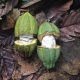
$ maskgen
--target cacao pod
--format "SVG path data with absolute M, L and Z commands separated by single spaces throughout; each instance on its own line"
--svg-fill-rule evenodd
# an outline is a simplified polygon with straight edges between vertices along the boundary
M 59 37 L 60 36 L 60 32 L 58 28 L 57 29 L 56 25 L 53 24 L 48 22 L 44 22 L 39 28 L 38 34 L 38 38 L 41 43 L 42 43 L 42 42 L 44 38 L 44 42 L 47 44 L 43 46 L 43 43 L 42 45 L 37 47 L 37 53 L 40 59 L 43 63 L 43 64 L 47 69 L 51 69 L 52 68 L 55 66 L 55 62 L 56 62 L 60 54 L 60 46 L 58 45 L 56 45 L 56 39 L 54 37 L 55 36 Z M 55 44 L 52 46 L 50 45 Z M 52 39 L 47 39 L 50 38 Z M 53 40 L 52 38 L 53 37 Z
M 38 32 L 38 37 L 39 41 L 42 41 L 42 39 L 44 36 L 49 34 L 50 36 L 50 34 L 55 36 L 58 37 L 60 36 L 60 31 L 55 24 L 47 22 L 45 22 L 42 24 L 41 25 Z
M 15 47 L 17 51 L 20 51 L 21 53 L 23 53 L 23 56 L 25 54 L 26 57 L 28 57 L 31 56 L 32 53 L 32 54 L 37 44 L 37 39 L 36 39 L 33 37 L 31 38 L 31 36 L 32 36 L 34 35 L 37 34 L 37 31 L 38 31 L 38 26 L 37 26 L 37 22 L 36 19 L 30 13 L 27 12 L 22 15 L 18 19 L 16 23 L 16 26 L 15 26 L 15 37 L 21 37 L 20 39 L 15 41 Z M 29 39 L 29 41 L 27 41 Z M 21 36 L 22 36 L 22 37 Z M 29 42 L 30 41 L 30 42 Z
M 24 43 L 19 40 L 16 40 L 15 42 L 15 46 L 16 50 L 20 52 L 20 53 L 24 53 L 26 57 L 30 57 L 32 54 L 37 44 L 37 39 L 34 39 L 31 43 L 27 43 L 27 42 Z
M 19 37 L 20 35 L 31 34 L 37 34 L 38 28 L 38 27 L 36 19 L 29 13 L 27 12 L 25 13 L 19 17 L 16 23 L 15 28 L 15 37 Z

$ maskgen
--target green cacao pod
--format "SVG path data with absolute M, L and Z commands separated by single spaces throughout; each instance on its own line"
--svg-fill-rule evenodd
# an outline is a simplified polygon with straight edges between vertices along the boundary
M 37 23 L 36 19 L 29 13 L 27 12 L 25 13 L 19 17 L 16 23 L 15 28 L 15 37 L 19 37 L 20 39 L 15 41 L 15 46 L 16 50 L 20 52 L 20 53 L 24 53 L 22 54 L 26 56 L 26 57 L 30 57 L 34 50 L 37 44 L 37 39 L 36 39 L 33 37 L 36 33 L 37 35 L 38 29 Z
M 38 32 L 38 38 L 41 43 L 42 39 L 45 35 L 50 35 L 50 34 L 55 36 L 58 37 L 60 36 L 60 31 L 55 24 L 49 22 L 45 22 L 42 24 L 41 25 Z
M 59 37 L 60 36 L 60 32 L 56 25 L 53 24 L 48 22 L 44 22 L 39 28 L 38 34 L 38 38 L 41 43 L 41 46 L 38 46 L 37 49 L 37 53 L 40 59 L 43 63 L 44 66 L 48 69 L 50 69 L 54 67 L 55 66 L 55 62 L 57 61 L 60 54 L 60 46 L 58 45 L 56 45 L 56 40 L 54 36 Z
M 31 34 L 37 34 L 38 30 L 38 27 L 36 19 L 28 12 L 25 13 L 19 17 L 16 23 L 15 28 L 15 37 L 19 37 L 20 35 Z
M 60 46 L 56 46 L 55 48 L 47 48 L 39 46 L 38 45 L 37 52 L 40 59 L 43 63 L 44 66 L 48 69 L 50 69 L 54 67 L 55 66 L 55 62 L 56 62 L 60 54 Z
M 31 56 L 33 52 L 36 47 L 37 43 L 37 39 L 35 39 L 30 43 L 25 42 L 23 43 L 22 41 L 18 40 L 15 41 L 15 46 L 16 50 L 20 52 L 21 53 L 25 54 L 25 57 L 30 57 Z

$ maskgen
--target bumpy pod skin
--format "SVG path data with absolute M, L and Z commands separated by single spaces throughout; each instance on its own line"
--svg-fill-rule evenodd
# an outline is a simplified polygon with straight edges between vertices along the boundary
M 24 55 L 26 55 L 23 57 L 30 57 L 35 49 L 37 45 L 37 39 L 36 42 L 32 44 L 28 45 L 20 45 L 15 43 L 15 45 L 14 45 L 17 51 L 18 51 Z
M 37 48 L 37 52 L 40 59 L 43 63 L 44 66 L 48 69 L 54 68 L 55 64 L 55 63 L 58 59 L 58 58 L 60 55 L 60 46 L 57 48 L 46 48 L 38 46 Z
M 15 28 L 15 37 L 19 37 L 20 35 L 33 34 L 37 34 L 38 29 L 38 25 L 36 19 L 29 13 L 27 12 L 25 13 L 19 17 L 16 23 Z

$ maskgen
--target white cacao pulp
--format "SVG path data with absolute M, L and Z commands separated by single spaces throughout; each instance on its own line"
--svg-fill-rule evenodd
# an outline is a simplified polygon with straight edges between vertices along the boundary
M 48 48 L 55 48 L 56 46 L 56 41 L 54 37 L 55 36 L 49 35 L 45 36 L 44 36 L 42 40 L 42 46 Z
M 25 43 L 31 43 L 33 39 L 33 35 L 22 35 L 20 37 L 20 41 L 23 43 L 27 42 Z

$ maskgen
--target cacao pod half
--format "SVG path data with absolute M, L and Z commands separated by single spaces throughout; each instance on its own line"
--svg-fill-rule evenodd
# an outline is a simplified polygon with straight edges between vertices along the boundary
M 44 23 L 39 27 L 38 38 L 39 40 L 42 43 L 42 42 L 45 36 L 48 36 L 48 38 L 46 37 L 44 41 L 46 42 L 46 45 L 43 46 L 43 45 L 37 47 L 37 52 L 40 59 L 43 62 L 43 65 L 48 69 L 50 69 L 53 68 L 55 66 L 55 62 L 56 62 L 60 54 L 60 46 L 59 45 L 56 45 L 56 43 L 55 42 L 56 42 L 56 39 L 53 38 L 53 39 L 47 39 L 50 38 L 50 35 L 51 37 L 54 37 L 54 35 L 58 37 L 60 36 L 60 32 L 59 29 L 54 24 L 47 22 Z M 53 43 L 54 45 L 50 47 L 50 46 L 46 46 L 48 44 L 48 45 L 52 45 Z M 50 44 L 50 40 L 52 40 Z M 49 41 L 48 41 L 49 40 Z M 54 40 L 55 40 L 55 41 Z
M 29 13 L 27 12 L 25 13 L 19 17 L 16 23 L 15 28 L 15 37 L 19 37 L 20 35 L 31 34 L 37 34 L 38 30 L 38 27 L 36 19 Z
M 27 57 L 30 57 L 32 54 L 37 44 L 37 39 L 34 39 L 31 43 L 23 42 L 19 40 L 16 40 L 15 42 L 15 46 L 16 50 L 20 52 L 21 53 L 25 53 L 23 54 Z
M 25 54 L 26 57 L 32 56 L 31 55 L 33 52 L 37 44 L 37 39 L 33 37 L 32 38 L 30 37 L 36 34 L 37 34 L 38 30 L 37 22 L 36 19 L 29 13 L 27 12 L 25 13 L 21 16 L 19 17 L 16 23 L 15 30 L 15 37 L 19 37 L 22 36 L 22 38 L 19 38 L 21 39 L 15 41 L 15 46 L 16 50 L 17 50 L 22 53 L 24 53 L 23 56 Z M 32 41 L 30 42 L 26 41 L 29 39 L 29 41 Z
M 60 46 L 56 46 L 55 48 L 47 48 L 39 46 L 38 47 L 37 52 L 40 59 L 43 63 L 44 66 L 48 69 L 50 69 L 54 67 L 55 66 L 55 62 L 56 62 L 60 54 Z
M 50 36 L 50 34 L 55 36 L 58 37 L 60 36 L 60 31 L 55 24 L 47 22 L 45 22 L 42 24 L 41 25 L 38 32 L 38 38 L 41 43 L 42 39 L 44 36 L 49 34 Z

